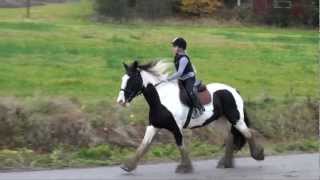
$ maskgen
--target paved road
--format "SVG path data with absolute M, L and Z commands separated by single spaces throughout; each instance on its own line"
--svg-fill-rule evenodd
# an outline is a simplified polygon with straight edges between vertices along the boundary
M 273 156 L 266 157 L 266 161 L 258 162 L 250 158 L 236 158 L 236 169 L 216 169 L 217 160 L 205 160 L 194 162 L 195 172 L 192 174 L 175 174 L 174 171 L 176 163 L 165 163 L 150 165 L 140 165 L 137 170 L 132 173 L 126 173 L 118 167 L 106 167 L 82 169 L 51 170 L 47 171 L 20 172 L 4 173 L 0 173 L 0 180 L 319 180 L 319 154 L 305 154 L 301 155 Z

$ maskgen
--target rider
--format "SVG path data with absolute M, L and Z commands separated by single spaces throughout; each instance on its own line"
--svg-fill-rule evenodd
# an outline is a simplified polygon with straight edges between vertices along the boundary
M 199 117 L 204 111 L 205 110 L 203 106 L 201 104 L 197 96 L 197 91 L 195 87 L 194 89 L 194 85 L 196 81 L 195 72 L 189 56 L 186 54 L 187 42 L 183 38 L 179 37 L 176 37 L 172 42 L 173 49 L 172 47 L 172 49 L 175 56 L 174 59 L 174 63 L 176 71 L 176 72 L 167 79 L 169 81 L 173 80 L 178 79 L 181 81 L 187 92 L 191 100 L 194 107 L 195 107 L 193 115 L 193 118 Z

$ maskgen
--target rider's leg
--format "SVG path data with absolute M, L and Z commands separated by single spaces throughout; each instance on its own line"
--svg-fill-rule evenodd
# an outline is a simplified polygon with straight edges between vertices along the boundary
M 197 108 L 199 110 L 202 112 L 205 111 L 205 110 L 199 99 L 197 95 L 198 91 L 197 87 L 193 86 L 193 93 L 194 95 Z
M 187 95 L 188 95 L 190 100 L 193 107 L 196 107 L 195 96 L 194 98 L 193 87 L 195 82 L 195 78 L 193 77 L 186 79 L 182 81 L 185 89 L 187 91 Z
M 191 101 L 192 101 L 193 106 L 200 112 L 200 115 L 204 110 L 204 109 L 199 100 L 197 96 L 197 92 L 194 91 L 194 89 L 195 77 L 191 77 L 193 78 L 189 78 L 183 81 L 184 83 L 185 88 L 189 96 Z

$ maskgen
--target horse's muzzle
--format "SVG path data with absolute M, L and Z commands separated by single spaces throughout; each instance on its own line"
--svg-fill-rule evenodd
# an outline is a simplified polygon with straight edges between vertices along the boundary
M 126 107 L 130 104 L 128 102 L 121 100 L 117 102 L 119 103 L 118 104 L 124 107 Z

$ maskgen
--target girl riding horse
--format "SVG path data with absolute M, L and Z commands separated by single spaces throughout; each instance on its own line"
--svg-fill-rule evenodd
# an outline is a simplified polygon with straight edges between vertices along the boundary
M 194 106 L 193 118 L 199 117 L 204 111 L 204 109 L 199 100 L 197 96 L 197 89 L 195 86 L 196 78 L 194 69 L 190 58 L 186 53 L 185 51 L 187 47 L 187 43 L 184 38 L 178 37 L 172 41 L 172 46 L 173 46 L 172 50 L 175 56 L 174 58 L 174 62 L 175 68 L 177 72 L 170 76 L 167 80 L 167 81 L 171 81 L 176 79 L 180 79 L 179 80 L 184 87 L 192 103 L 193 108 Z
M 214 125 L 218 122 L 223 122 L 228 125 L 228 134 L 225 138 L 225 153 L 217 165 L 218 168 L 230 168 L 234 167 L 233 162 L 233 154 L 244 146 L 247 141 L 249 144 L 250 152 L 252 157 L 257 160 L 264 160 L 264 152 L 263 148 L 256 140 L 255 134 L 249 127 L 249 119 L 245 110 L 244 101 L 236 89 L 227 85 L 219 83 L 210 83 L 206 87 L 211 96 L 210 103 L 203 106 L 205 110 L 199 117 L 191 119 L 190 123 L 186 123 L 190 108 L 181 101 L 180 96 L 180 90 L 177 79 L 170 77 L 174 80 L 166 81 L 168 77 L 166 73 L 168 69 L 168 64 L 161 61 L 144 64 L 140 64 L 135 60 L 130 66 L 124 64 L 125 72 L 122 78 L 121 87 L 117 101 L 121 106 L 126 106 L 136 97 L 142 93 L 149 106 L 149 124 L 146 128 L 145 135 L 134 156 L 124 163 L 121 168 L 126 171 L 130 171 L 135 170 L 139 161 L 147 151 L 152 141 L 161 129 L 168 129 L 173 135 L 181 155 L 181 162 L 177 167 L 176 172 L 181 173 L 188 173 L 193 171 L 193 167 L 186 148 L 183 137 L 183 128 L 196 128 L 205 126 L 209 124 Z M 183 68 L 190 70 L 182 74 L 186 76 L 191 72 L 191 62 L 184 54 L 181 58 L 176 58 L 183 63 L 179 67 L 186 63 L 188 68 Z M 184 56 L 188 60 L 182 60 Z M 159 83 L 165 81 L 165 83 Z

